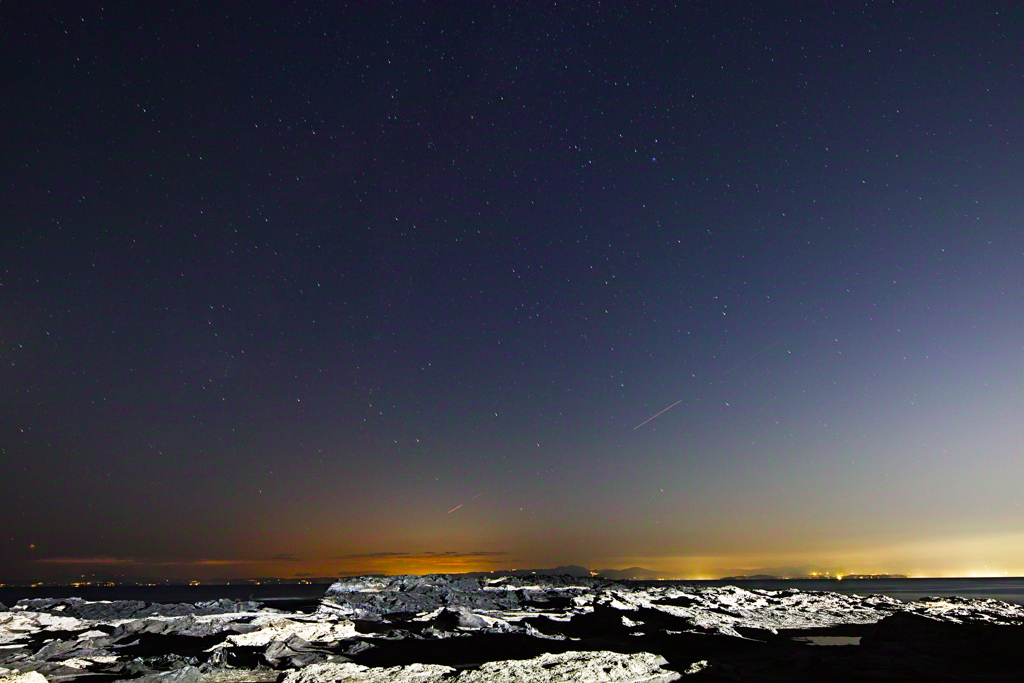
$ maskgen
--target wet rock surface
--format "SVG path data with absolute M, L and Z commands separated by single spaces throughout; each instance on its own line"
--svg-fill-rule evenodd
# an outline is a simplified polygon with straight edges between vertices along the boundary
M 644 583 L 568 577 L 469 578 L 453 576 L 347 578 L 330 587 L 315 613 L 284 612 L 253 602 L 220 601 L 167 605 L 130 601 L 90 602 L 73 598 L 22 601 L 0 611 L 0 683 L 37 683 L 83 679 L 138 680 L 147 683 L 313 683 L 317 681 L 661 681 L 691 679 L 750 681 L 851 680 L 1021 680 L 1022 665 L 1017 654 L 1024 650 L 1024 607 L 992 600 L 936 597 L 909 603 L 878 595 L 862 596 L 790 589 L 775 591 L 656 582 Z

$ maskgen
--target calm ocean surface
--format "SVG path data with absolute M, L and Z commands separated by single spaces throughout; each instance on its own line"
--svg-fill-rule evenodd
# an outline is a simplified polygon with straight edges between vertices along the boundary
M 165 586 L 63 587 L 55 586 L 32 588 L 0 587 L 0 602 L 8 607 L 25 598 L 79 597 L 88 600 L 138 600 L 161 603 L 192 603 L 224 598 L 236 600 L 256 600 L 281 610 L 308 611 L 314 609 L 319 599 L 327 590 L 329 584 L 293 585 L 237 585 Z M 712 581 L 688 581 L 672 582 L 681 585 L 719 586 L 734 585 L 749 589 L 782 590 L 792 588 L 808 591 L 825 591 L 863 595 L 880 594 L 908 602 L 931 596 L 945 597 L 954 596 L 981 599 L 989 598 L 1024 605 L 1024 578 L 959 578 L 951 579 L 818 580 Z

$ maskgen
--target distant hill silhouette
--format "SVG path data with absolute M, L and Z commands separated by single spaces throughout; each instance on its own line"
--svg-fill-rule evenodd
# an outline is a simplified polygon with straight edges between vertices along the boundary
M 566 575 L 581 578 L 598 577 L 613 580 L 661 580 L 673 578 L 673 575 L 640 567 L 632 567 L 624 569 L 605 569 L 593 571 L 584 566 L 574 565 L 564 565 L 552 568 L 543 568 L 519 570 L 500 570 L 492 572 L 471 572 L 471 576 L 490 576 L 494 577 L 509 576 L 523 577 L 532 575 L 543 576 L 561 576 Z
M 728 569 L 719 571 L 722 576 L 721 580 L 786 579 L 805 578 L 815 574 L 836 574 L 838 570 L 831 568 L 824 568 L 814 565 L 804 565 L 800 566 L 792 566 Z
M 731 581 L 750 580 L 778 580 L 784 577 L 766 574 L 753 574 L 751 575 L 742 575 L 721 577 L 721 580 Z
M 672 578 L 672 575 L 640 567 L 631 567 L 624 569 L 602 569 L 597 572 L 597 576 L 612 580 L 662 580 Z

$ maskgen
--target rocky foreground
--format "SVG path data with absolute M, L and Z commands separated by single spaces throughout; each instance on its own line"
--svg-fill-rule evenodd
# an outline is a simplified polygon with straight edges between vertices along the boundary
M 511 577 L 496 579 L 437 575 L 346 579 L 332 584 L 314 612 L 282 612 L 255 602 L 222 601 L 168 605 L 132 601 L 88 602 L 76 598 L 25 600 L 10 608 L 0 605 L 0 683 L 41 683 L 81 679 L 159 683 L 330 683 L 344 681 L 410 683 L 482 683 L 487 681 L 602 682 L 655 682 L 693 679 L 749 681 L 846 680 L 1021 681 L 1024 677 L 1024 607 L 997 601 L 939 597 L 908 603 L 882 596 L 856 596 L 795 590 L 771 591 L 664 583 L 635 583 L 567 577 Z

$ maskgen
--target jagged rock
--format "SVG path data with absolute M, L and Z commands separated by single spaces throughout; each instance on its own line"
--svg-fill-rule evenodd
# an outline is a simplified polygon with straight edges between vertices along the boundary
M 681 674 L 661 668 L 668 663 L 664 658 L 650 653 L 624 654 L 600 651 L 546 654 L 527 660 L 512 660 L 486 663 L 477 670 L 466 670 L 453 677 L 456 669 L 437 665 L 414 664 L 400 667 L 372 668 L 349 663 L 343 664 L 317 664 L 287 675 L 282 683 L 333 683 L 343 681 L 374 683 L 439 683 L 446 681 L 457 683 L 665 683 L 679 679 Z
M 536 601 L 540 595 L 545 599 L 591 591 L 609 582 L 603 580 L 565 576 L 557 577 L 503 577 L 495 579 L 485 577 L 471 578 L 440 575 L 421 576 L 367 577 L 340 580 L 329 588 L 319 607 L 319 612 L 349 615 L 362 619 L 380 619 L 390 614 L 431 612 L 440 608 L 464 606 L 473 610 L 516 610 L 527 600 Z
M 567 683 L 668 683 L 681 677 L 679 673 L 661 668 L 668 663 L 663 657 L 649 653 L 623 654 L 604 651 L 591 652 L 570 652 L 558 654 L 546 654 L 527 660 L 515 660 L 485 663 L 477 670 L 464 671 L 456 679 L 457 683 L 518 683 L 522 682 Z
M 937 601 L 910 605 L 886 596 L 860 596 L 790 589 L 782 591 L 746 590 L 735 587 L 667 586 L 632 586 L 596 579 L 562 577 L 551 580 L 535 577 L 509 577 L 496 580 L 487 578 L 457 578 L 433 575 L 347 579 L 333 584 L 320 604 L 319 615 L 344 614 L 368 620 L 399 619 L 412 614 L 424 615 L 415 619 L 432 619 L 435 632 L 449 632 L 454 628 L 483 630 L 487 632 L 523 632 L 514 623 L 534 614 L 542 614 L 557 621 L 569 620 L 604 606 L 628 612 L 653 609 L 680 620 L 680 630 L 694 629 L 739 637 L 739 629 L 762 629 L 773 633 L 781 629 L 822 628 L 844 624 L 870 624 L 898 611 L 909 610 L 943 619 L 978 619 L 1002 623 L 1024 623 L 1024 613 L 1019 607 L 993 601 Z M 456 616 L 453 624 L 446 623 L 446 613 Z
M 90 601 L 74 598 L 50 598 L 24 599 L 17 602 L 16 609 L 38 613 L 44 613 L 94 621 L 112 621 L 134 619 L 157 616 L 169 617 L 194 616 L 202 616 L 259 611 L 263 607 L 260 603 L 252 601 L 219 600 L 195 603 L 181 603 L 165 604 L 126 600 L 118 601 Z
M 146 674 L 137 678 L 131 679 L 132 683 L 201 683 L 203 676 L 199 668 L 192 666 L 184 666 L 184 667 L 169 671 L 163 672 Z
M 271 610 L 258 601 L 237 601 L 226 599 L 221 599 L 195 603 L 195 608 L 205 614 L 242 613 L 246 613 L 260 611 L 277 611 Z
M 167 671 L 179 669 L 188 666 L 198 666 L 199 663 L 196 657 L 188 657 L 173 653 L 147 658 L 145 661 L 149 667 L 162 671 Z
M 953 596 L 951 597 L 928 597 L 918 601 L 904 605 L 904 611 L 940 620 L 966 624 L 975 623 L 985 623 L 1011 625 L 1024 624 L 1024 606 L 1004 602 L 992 599 L 972 599 Z
M 267 664 L 276 669 L 287 668 L 301 668 L 313 664 L 327 661 L 336 662 L 345 662 L 352 661 L 347 657 L 333 654 L 328 650 L 316 647 L 298 636 L 293 636 L 284 641 L 275 641 L 269 644 L 264 652 L 263 657 Z
M 443 639 L 462 636 L 467 636 L 470 634 L 453 632 L 440 629 L 434 626 L 430 626 L 422 632 L 425 637 L 435 639 Z
M 455 611 L 458 627 L 462 628 L 477 629 L 486 628 L 490 626 L 488 620 L 484 619 L 481 615 L 475 614 L 466 607 L 460 606 Z
M 202 683 L 275 683 L 281 675 L 280 671 L 272 670 L 228 669 L 203 670 Z
M 286 675 L 281 683 L 441 683 L 449 675 L 456 670 L 446 666 L 426 664 L 415 664 L 385 668 L 372 668 L 352 663 L 325 663 L 313 665 Z
M 77 641 L 56 639 L 44 645 L 31 658 L 44 661 L 65 655 L 76 649 Z
M 264 652 L 264 660 L 271 666 L 275 668 L 282 668 L 286 666 L 294 668 L 301 668 L 310 664 L 322 662 L 328 658 L 327 652 L 311 647 L 310 643 L 297 636 L 293 636 L 284 641 L 275 641 L 270 643 Z
M 132 601 L 93 603 L 77 599 L 27 600 L 0 614 L 0 666 L 39 673 L 61 683 L 93 675 L 155 683 L 191 683 L 197 669 L 204 683 L 268 682 L 283 669 L 294 668 L 309 676 L 349 676 L 362 681 L 432 681 L 521 680 L 592 680 L 617 668 L 598 664 L 590 650 L 646 651 L 667 659 L 675 671 L 739 680 L 857 679 L 891 673 L 895 680 L 919 678 L 1018 680 L 1019 668 L 1006 654 L 1024 649 L 1024 607 L 994 600 L 935 598 L 909 603 L 882 596 L 862 596 L 790 589 L 775 591 L 665 583 L 621 583 L 583 577 L 417 577 L 348 578 L 330 587 L 316 615 L 246 610 L 257 604 L 228 601 L 163 606 Z M 659 681 L 676 674 L 649 666 L 638 673 Z M 859 646 L 839 648 L 812 647 L 815 642 L 841 642 L 859 642 Z M 636 656 L 630 656 L 615 680 L 629 680 Z M 500 663 L 467 670 L 467 661 Z M 529 663 L 546 652 L 546 664 Z M 411 666 L 416 661 L 437 664 Z
M 39 598 L 19 600 L 15 608 L 37 613 L 42 613 L 72 617 L 82 620 L 109 621 L 132 618 L 147 607 L 147 603 L 140 601 L 86 601 L 80 598 Z
M 263 646 L 275 641 L 285 641 L 295 636 L 310 642 L 332 642 L 355 637 L 358 633 L 353 622 L 348 620 L 326 620 L 300 621 L 275 615 L 271 617 L 258 617 L 249 625 L 253 628 L 245 633 L 228 636 L 227 641 L 233 645 L 248 646 Z
M 222 648 L 218 648 L 211 651 L 206 661 L 205 666 L 219 669 L 230 667 L 229 663 L 228 650 Z
M 342 651 L 344 655 L 354 656 L 359 654 L 374 647 L 374 644 L 361 640 L 359 640 Z
M 443 631 L 445 627 L 463 630 L 479 631 L 487 633 L 526 633 L 529 627 L 518 626 L 498 617 L 486 614 L 477 613 L 464 606 L 460 606 L 453 608 L 447 608 L 433 621 L 434 629 Z
M 155 617 L 131 622 L 131 626 L 125 630 L 132 633 L 147 634 L 182 635 L 196 637 L 208 636 L 228 630 L 228 625 L 224 620 L 200 619 L 192 615 L 187 615 L 180 617 Z
M 0 648 L 0 671 L 7 665 L 27 658 L 32 653 L 32 649 L 26 644 L 20 645 L 6 645 Z
M 58 616 L 48 614 L 12 610 L 6 613 L 0 613 L 0 644 L 6 644 L 26 639 L 35 633 L 48 630 L 59 631 L 76 631 L 83 630 L 83 623 L 79 620 L 72 617 Z
M 0 669 L 0 683 L 47 683 L 47 679 L 41 674 L 35 671 L 23 672 L 4 670 Z

